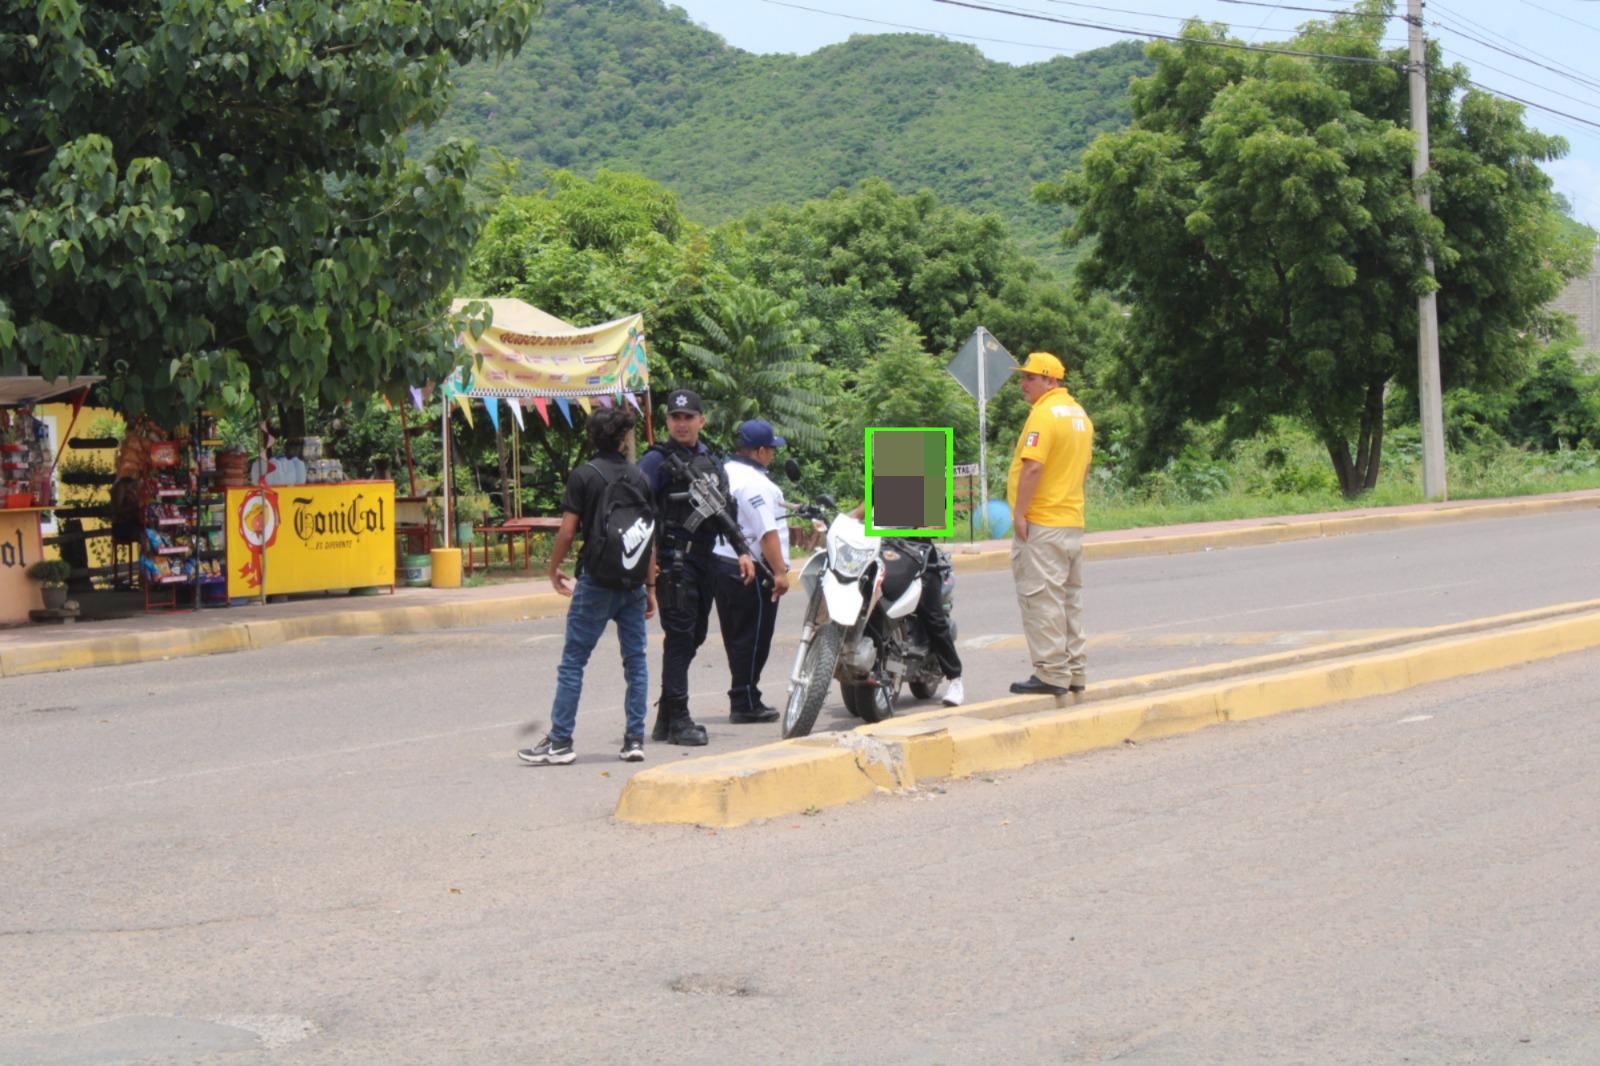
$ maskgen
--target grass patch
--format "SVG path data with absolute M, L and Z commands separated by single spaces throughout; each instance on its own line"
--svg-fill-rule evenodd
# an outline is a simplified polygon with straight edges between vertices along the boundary
M 1386 464 L 1375 489 L 1352 502 L 1339 493 L 1327 455 L 1310 435 L 1288 423 L 1268 435 L 1236 444 L 1221 460 L 1191 450 L 1132 486 L 1120 481 L 1114 462 L 1096 468 L 1091 477 L 1086 512 L 1087 529 L 1095 531 L 1338 511 L 1424 503 L 1419 446 L 1414 431 L 1394 431 L 1385 452 Z M 1468 446 L 1447 454 L 1447 483 L 1451 500 L 1488 499 L 1600 488 L 1600 453 L 1585 443 L 1576 448 L 1547 452 L 1530 451 L 1497 441 L 1489 444 Z

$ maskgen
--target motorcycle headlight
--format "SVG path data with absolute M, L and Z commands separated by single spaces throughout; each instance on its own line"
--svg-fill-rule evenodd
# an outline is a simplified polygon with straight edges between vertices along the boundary
M 832 552 L 833 570 L 843 578 L 857 578 L 877 553 L 871 548 L 856 547 L 841 540 L 834 544 Z

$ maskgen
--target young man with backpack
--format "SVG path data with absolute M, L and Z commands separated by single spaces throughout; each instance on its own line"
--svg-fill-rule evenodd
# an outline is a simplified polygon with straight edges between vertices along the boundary
M 556 591 L 571 598 L 548 735 L 535 747 L 518 751 L 519 759 L 530 765 L 565 765 L 576 760 L 572 739 L 585 667 L 608 622 L 615 622 L 622 655 L 626 685 L 626 728 L 619 756 L 623 761 L 642 761 L 648 685 L 646 620 L 656 615 L 655 507 L 648 482 L 621 452 L 635 425 L 635 416 L 623 407 L 597 409 L 588 420 L 588 435 L 596 455 L 569 475 L 562 503 L 563 521 L 555 539 L 548 574 Z M 559 571 L 576 535 L 583 539 L 573 584 Z

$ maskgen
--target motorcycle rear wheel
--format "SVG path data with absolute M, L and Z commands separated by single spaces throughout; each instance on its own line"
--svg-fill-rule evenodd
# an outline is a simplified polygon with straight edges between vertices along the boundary
M 847 697 L 847 705 L 853 697 L 857 716 L 870 723 L 883 721 L 894 716 L 895 711 L 896 693 L 894 689 L 888 686 L 859 683 L 847 687 L 854 690 L 852 696 Z
M 827 692 L 839 658 L 842 640 L 842 628 L 835 623 L 826 623 L 819 627 L 804 655 L 800 671 L 800 681 L 790 689 L 782 721 L 782 734 L 784 738 L 806 736 L 811 732 Z

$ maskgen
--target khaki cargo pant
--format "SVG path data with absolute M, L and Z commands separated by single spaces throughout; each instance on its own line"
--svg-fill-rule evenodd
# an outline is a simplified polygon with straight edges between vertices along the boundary
M 1078 527 L 1051 527 L 1030 523 L 1028 541 L 1012 540 L 1011 563 L 1024 630 L 1036 677 L 1051 685 L 1085 684 L 1086 671 L 1085 640 L 1082 616 L 1082 575 L 1083 529 Z

